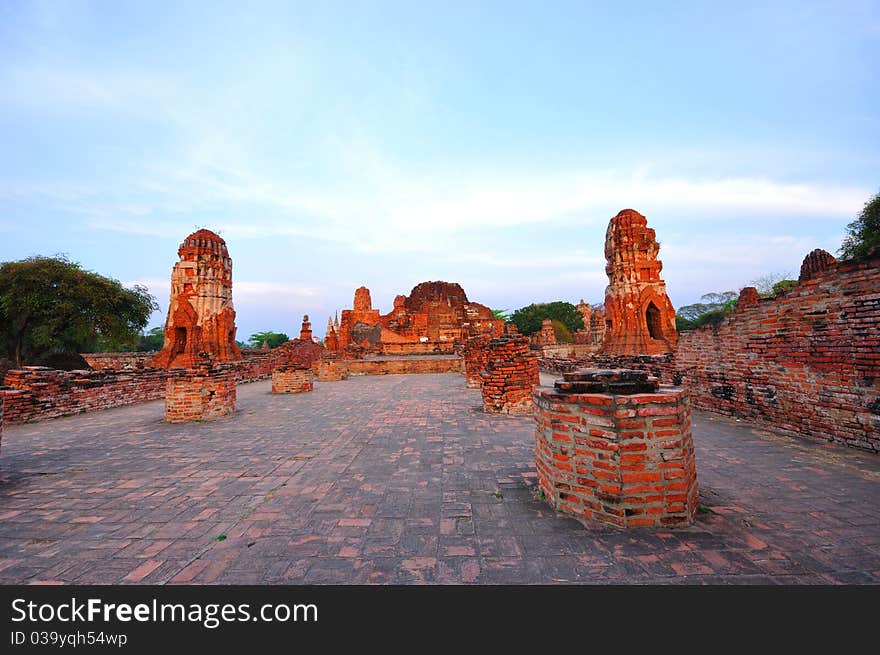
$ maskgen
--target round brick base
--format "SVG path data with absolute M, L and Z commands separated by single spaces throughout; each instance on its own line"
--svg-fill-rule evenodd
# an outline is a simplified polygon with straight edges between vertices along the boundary
M 698 505 L 698 491 L 688 398 L 680 388 L 664 387 L 649 392 L 618 394 L 612 390 L 604 393 L 578 393 L 578 382 L 561 382 L 554 390 L 543 388 L 536 390 L 534 397 L 536 409 L 535 456 L 539 487 L 548 503 L 560 512 L 621 527 L 653 526 L 658 527 L 686 526 L 692 524 Z M 584 371 L 564 375 L 566 380 Z

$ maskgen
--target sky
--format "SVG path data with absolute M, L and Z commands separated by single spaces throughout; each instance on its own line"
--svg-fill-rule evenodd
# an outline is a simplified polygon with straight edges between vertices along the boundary
M 63 253 L 86 268 L 129 284 L 145 284 L 161 304 L 149 327 L 164 325 L 176 249 L 188 234 L 202 227 L 221 233 L 233 260 L 233 292 L 240 340 L 265 329 L 297 336 L 303 313 L 310 315 L 316 334 L 323 335 L 328 315 L 350 306 L 357 286 L 371 288 L 374 309 L 390 312 L 394 297 L 429 279 L 459 282 L 471 300 L 509 311 L 537 301 L 602 302 L 605 293 L 604 237 L 609 218 L 628 206 L 645 215 L 657 234 L 668 293 L 675 307 L 697 302 L 704 293 L 738 289 L 762 275 L 796 276 L 803 257 L 815 247 L 837 252 L 848 224 L 880 187 L 880 3 L 875 2 L 454 2 L 212 2 L 2 0 L 0 9 L 0 262 Z

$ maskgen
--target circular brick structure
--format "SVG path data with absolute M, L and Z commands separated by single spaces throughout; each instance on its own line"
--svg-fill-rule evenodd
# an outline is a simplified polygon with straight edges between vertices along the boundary
M 589 369 L 565 373 L 554 389 L 538 388 L 533 396 L 536 407 L 535 456 L 539 488 L 547 502 L 557 510 L 585 520 L 594 520 L 621 527 L 653 526 L 658 527 L 688 526 L 693 522 L 698 504 L 698 491 L 688 397 L 680 388 L 662 387 L 644 371 L 621 369 Z
M 313 374 L 311 368 L 303 365 L 284 365 L 274 369 L 272 373 L 272 393 L 278 394 L 285 393 L 298 393 L 309 392 L 313 390 Z
M 479 335 L 468 338 L 464 344 L 463 351 L 464 370 L 467 388 L 481 388 L 481 379 L 480 374 L 485 369 L 487 348 L 490 337 L 485 335 Z
M 484 408 L 485 412 L 513 414 L 531 413 L 533 409 L 532 389 L 539 384 L 539 375 L 537 357 L 530 349 L 530 341 L 527 336 L 515 335 L 502 335 L 501 337 L 490 339 L 486 347 L 485 358 L 485 370 L 481 372 L 481 388 Z

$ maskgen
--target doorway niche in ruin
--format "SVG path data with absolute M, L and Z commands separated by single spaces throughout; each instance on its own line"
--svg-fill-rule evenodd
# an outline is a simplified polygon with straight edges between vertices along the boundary
M 660 277 L 662 262 L 657 258 L 659 247 L 654 230 L 647 227 L 646 217 L 631 209 L 625 209 L 612 218 L 607 229 L 605 246 L 606 270 L 609 280 L 605 297 L 606 330 L 601 350 L 603 354 L 621 355 L 664 354 L 673 350 L 677 341 L 674 307 L 666 294 L 665 283 Z

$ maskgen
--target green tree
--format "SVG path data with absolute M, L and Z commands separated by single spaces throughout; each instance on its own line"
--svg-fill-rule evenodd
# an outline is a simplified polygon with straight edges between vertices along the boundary
M 509 320 L 509 315 L 508 310 L 504 309 L 494 309 L 492 311 L 494 318 L 499 319 L 505 320 L 505 321 Z
M 853 259 L 867 256 L 873 249 L 880 249 L 880 191 L 868 201 L 856 219 L 847 226 L 847 234 L 838 252 L 842 259 Z
M 249 346 L 253 348 L 261 348 L 264 342 L 268 342 L 269 348 L 275 348 L 288 341 L 289 341 L 289 337 L 283 333 L 278 333 L 270 331 L 265 331 L 252 334 L 249 338 Z
M 568 327 L 558 319 L 552 319 L 551 322 L 557 342 L 562 343 L 574 343 L 574 338 Z
M 701 303 L 696 303 L 680 307 L 676 314 L 676 327 L 679 332 L 697 328 L 707 324 L 717 324 L 732 312 L 738 298 L 738 294 L 732 290 L 718 293 L 708 293 L 701 296 Z
M 161 350 L 164 344 L 164 327 L 154 327 L 145 333 L 141 334 L 137 346 L 137 351 L 142 352 L 157 351 Z
M 136 345 L 141 331 L 158 305 L 145 287 L 136 285 L 131 289 L 126 289 L 117 281 L 87 270 L 62 255 L 53 258 L 36 256 L 24 260 L 0 263 L 0 349 L 18 366 L 49 354 L 131 349 Z
M 570 333 L 584 329 L 582 315 L 573 304 L 562 301 L 557 301 L 548 303 L 532 304 L 514 311 L 511 315 L 509 320 L 516 324 L 519 332 L 526 335 L 530 335 L 540 330 L 544 319 L 557 320 L 569 329 Z
M 751 281 L 747 286 L 755 287 L 760 297 L 765 298 L 772 298 L 792 287 L 797 285 L 797 281 L 789 278 L 790 273 L 777 273 L 763 275 Z

